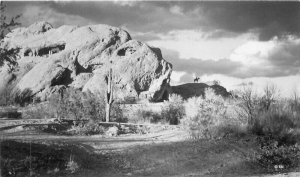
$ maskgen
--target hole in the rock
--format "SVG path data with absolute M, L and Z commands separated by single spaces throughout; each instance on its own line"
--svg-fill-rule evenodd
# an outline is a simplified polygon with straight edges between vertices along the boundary
M 117 54 L 119 56 L 125 56 L 126 52 L 126 48 L 119 50 Z
M 117 54 L 119 55 L 117 56 L 124 56 L 129 54 L 129 55 L 133 54 L 136 50 L 131 47 L 127 47 L 125 48 L 124 48 L 120 50 L 119 50 Z
M 28 56 L 32 55 L 32 50 L 30 49 L 26 49 L 24 52 L 24 56 Z
M 42 48 L 38 50 L 38 55 L 41 56 L 49 55 L 57 53 L 65 49 L 65 44 L 57 44 L 59 45 L 55 45 L 47 47 Z

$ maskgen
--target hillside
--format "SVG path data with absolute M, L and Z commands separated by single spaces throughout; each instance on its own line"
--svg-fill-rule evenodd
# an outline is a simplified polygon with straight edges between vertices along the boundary
M 231 95 L 229 94 L 231 93 L 227 92 L 226 88 L 223 87 L 219 85 L 214 85 L 210 86 L 204 83 L 186 83 L 188 84 L 184 84 L 175 86 L 171 86 L 172 93 L 177 94 L 181 96 L 185 99 L 196 96 L 203 96 L 206 88 L 211 88 L 216 91 L 214 92 L 218 95 L 222 95 L 223 97 L 227 97 Z

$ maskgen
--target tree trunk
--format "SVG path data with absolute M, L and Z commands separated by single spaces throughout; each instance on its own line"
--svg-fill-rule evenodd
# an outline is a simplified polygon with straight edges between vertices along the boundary
M 111 104 L 107 103 L 106 104 L 106 108 L 105 106 L 106 112 L 106 116 L 105 121 L 108 122 L 110 121 L 110 114 Z

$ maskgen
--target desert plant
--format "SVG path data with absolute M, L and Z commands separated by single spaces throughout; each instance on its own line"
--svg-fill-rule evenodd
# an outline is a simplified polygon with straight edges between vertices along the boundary
M 164 106 L 163 106 L 161 114 L 164 119 L 172 125 L 176 125 L 179 124 L 180 120 L 184 117 L 185 111 L 183 103 L 183 99 L 180 95 L 172 94 L 171 94 L 169 98 L 169 101 L 165 102 Z
M 253 125 L 254 122 L 254 118 L 257 116 L 259 108 L 259 99 L 258 95 L 254 90 L 252 86 L 252 84 L 248 85 L 244 85 L 243 89 L 241 90 L 239 94 L 240 100 L 240 106 L 243 110 L 243 113 L 245 113 L 243 116 L 247 117 L 249 126 Z
M 255 119 L 255 121 L 250 130 L 255 134 L 259 136 L 268 137 L 266 138 L 271 139 L 277 141 L 280 145 L 284 144 L 287 145 L 294 144 L 296 141 L 296 137 L 294 132 L 295 124 L 292 117 L 291 113 L 288 112 L 281 108 L 281 109 L 277 107 L 265 112 L 261 112 Z
M 8 32 L 11 32 L 11 28 L 15 27 L 20 25 L 21 24 L 15 21 L 22 15 L 16 15 L 18 16 L 12 17 L 7 23 L 7 17 L 5 14 L 6 5 L 5 5 L 3 1 L 1 1 L 0 4 L 0 28 L 0 47 L 0 67 L 4 65 L 5 62 L 6 64 L 7 62 L 8 66 L 13 65 L 13 66 L 17 64 L 16 59 L 18 55 L 19 49 L 7 49 L 7 47 L 3 45 L 3 40 L 5 36 Z
M 66 165 L 66 170 L 70 171 L 71 173 L 75 173 L 79 168 L 79 166 L 77 162 L 75 162 L 73 158 L 75 158 L 71 156 L 73 155 L 70 155 L 70 158 Z
M 53 110 L 57 118 L 70 119 L 77 121 L 84 120 L 89 120 L 100 121 L 104 120 L 105 112 L 105 106 L 103 97 L 100 96 L 100 94 L 94 94 L 90 92 L 85 93 L 79 90 L 74 90 L 76 89 L 69 88 L 62 92 L 61 94 L 59 93 L 54 94 L 50 97 L 49 102 L 50 109 Z
M 143 108 L 139 108 L 139 109 L 133 111 L 132 113 L 132 117 L 130 117 L 129 121 L 133 123 L 155 123 L 159 122 L 163 120 L 161 114 L 157 112 Z
M 71 134 L 76 135 L 87 135 L 104 134 L 105 132 L 105 128 L 97 123 L 98 122 L 90 121 L 86 123 L 82 123 L 77 125 L 73 125 L 69 131 Z
M 52 118 L 56 115 L 54 115 L 52 110 L 50 110 L 48 104 L 35 104 L 28 107 L 23 111 L 22 112 L 22 118 L 25 119 L 35 119 L 48 118 Z
M 113 94 L 113 85 L 112 76 L 113 78 L 112 73 L 112 68 L 109 68 L 108 74 L 105 78 L 106 83 L 107 87 L 105 102 L 106 103 L 105 106 L 105 121 L 108 122 L 110 121 L 111 108 L 113 101 L 114 103 Z M 112 63 L 112 62 L 113 61 L 109 62 Z
M 267 84 L 264 88 L 264 92 L 262 98 L 261 96 L 259 103 L 260 101 L 260 111 L 266 111 L 270 109 L 271 105 L 275 103 L 279 97 L 279 91 L 277 87 L 273 84 Z
M 282 145 L 280 146 L 277 141 L 273 141 L 267 145 L 261 147 L 259 151 L 255 155 L 255 160 L 264 168 L 272 172 L 276 172 L 285 171 L 291 168 L 297 167 L 299 165 L 300 155 L 300 147 L 298 144 L 292 145 Z
M 186 116 L 183 120 L 183 124 L 186 125 L 192 137 L 197 138 L 213 138 L 213 134 L 214 128 L 216 128 L 220 123 L 226 111 L 226 106 L 224 100 L 221 96 L 216 95 L 213 90 L 209 89 L 208 88 L 205 92 L 205 96 L 204 98 L 200 97 L 195 97 L 188 99 L 185 105 Z

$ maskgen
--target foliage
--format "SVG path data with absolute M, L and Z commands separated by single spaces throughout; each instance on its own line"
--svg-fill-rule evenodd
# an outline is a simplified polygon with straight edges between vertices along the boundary
M 294 123 L 290 113 L 285 111 L 278 108 L 270 109 L 269 111 L 262 113 L 261 113 L 255 118 L 255 122 L 250 128 L 251 132 L 259 136 L 266 136 L 274 140 L 278 141 L 279 145 L 284 144 L 289 144 L 294 143 L 296 142 L 296 138 L 294 134 L 295 123 Z
M 68 131 L 72 133 L 70 134 L 77 135 L 89 135 L 100 134 L 104 134 L 105 130 L 105 128 L 97 123 L 93 121 L 89 121 L 89 122 L 85 124 L 86 123 L 80 123 L 82 124 L 72 126 L 72 128 Z
M 186 116 L 183 120 L 183 122 L 187 127 L 188 128 L 190 133 L 193 138 L 213 138 L 213 133 L 215 128 L 219 125 L 226 111 L 226 107 L 224 99 L 220 96 L 216 95 L 212 89 L 207 89 L 205 92 L 205 96 L 204 98 L 200 97 L 195 97 L 188 99 L 186 103 L 185 104 Z
M 78 90 L 71 88 L 69 88 L 64 91 L 60 93 L 53 94 L 49 99 L 50 109 L 53 110 L 57 118 L 62 119 L 60 118 L 69 119 L 76 120 L 76 121 L 89 119 L 102 121 L 105 117 L 105 106 L 103 98 L 98 94 L 93 94 L 90 92 L 82 92 Z
M 176 125 L 179 124 L 180 120 L 184 117 L 185 112 L 183 104 L 183 99 L 180 95 L 172 94 L 171 94 L 168 102 L 165 102 L 165 104 L 162 109 L 161 115 L 164 119 L 172 125 Z
M 0 67 L 3 66 L 5 62 L 8 62 L 8 64 L 16 65 L 17 64 L 16 61 L 17 55 L 19 51 L 19 49 L 7 49 L 7 47 L 3 45 L 3 40 L 5 36 L 8 32 L 11 32 L 11 28 L 12 28 L 17 26 L 21 24 L 15 21 L 21 16 L 19 15 L 13 17 L 9 20 L 7 22 L 7 16 L 5 15 L 5 11 L 6 5 L 5 5 L 2 0 L 0 3 L 0 30 L 1 28 L 0 35 Z
M 25 119 L 36 119 L 49 118 L 53 118 L 54 116 L 53 111 L 49 109 L 48 104 L 36 104 L 28 107 L 23 111 L 22 112 L 22 118 Z
M 150 110 L 142 109 L 144 108 L 140 108 L 136 110 L 131 114 L 133 116 L 130 118 L 130 122 L 135 123 L 157 123 L 163 120 L 161 114 Z
M 285 171 L 288 169 L 296 167 L 299 165 L 300 155 L 300 147 L 298 144 L 292 145 L 281 145 L 281 147 L 277 141 L 272 141 L 272 142 L 268 144 L 261 147 L 258 153 L 257 153 L 255 157 L 257 161 L 260 165 L 268 170 L 273 171 Z
M 70 171 L 72 173 L 76 173 L 74 172 L 78 171 L 79 167 L 78 163 L 75 162 L 73 158 L 72 160 L 72 155 L 70 155 L 70 160 L 67 162 L 66 166 L 66 170 Z

